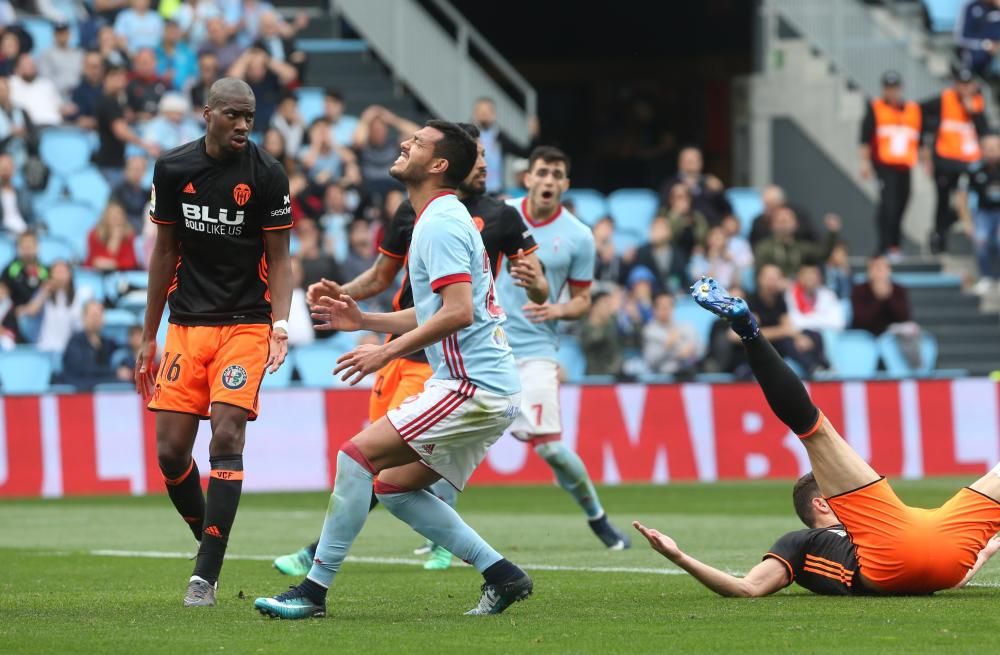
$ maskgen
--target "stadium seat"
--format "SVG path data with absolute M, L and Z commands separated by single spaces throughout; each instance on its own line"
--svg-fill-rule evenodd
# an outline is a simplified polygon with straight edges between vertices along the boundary
M 846 378 L 869 378 L 875 375 L 879 359 L 879 351 L 874 337 L 868 332 L 860 330 L 847 330 L 842 332 L 837 336 L 835 345 L 827 355 L 837 375 Z
M 60 260 L 71 261 L 76 261 L 78 257 L 73 245 L 66 241 L 58 237 L 50 236 L 40 236 L 39 243 L 39 251 L 38 256 L 40 261 L 46 265 L 50 265 L 56 261 Z
M 91 298 L 103 302 L 105 298 L 105 293 L 103 276 L 100 272 L 89 269 L 78 268 L 74 270 L 74 283 L 77 290 L 87 290 Z
M 325 94 L 323 89 L 316 87 L 301 87 L 296 90 L 296 94 L 298 98 L 298 110 L 303 120 L 307 125 L 317 118 L 324 114 Z
M 312 387 L 327 388 L 342 388 L 348 386 L 337 377 L 333 376 L 332 372 L 336 367 L 338 358 L 350 349 L 353 344 L 353 339 L 337 336 L 308 346 L 300 346 L 295 349 L 294 364 L 304 385 Z
M 112 304 L 117 304 L 118 300 L 133 290 L 145 290 L 148 286 L 148 272 L 139 270 L 141 271 L 120 271 L 106 274 L 104 278 L 105 296 Z
M 104 324 L 103 335 L 119 344 L 125 344 L 127 340 L 128 329 L 133 326 L 140 324 L 138 317 L 134 312 L 123 309 L 114 308 L 105 310 L 104 317 Z
M 560 341 L 557 357 L 560 366 L 565 373 L 567 382 L 579 382 L 586 376 L 586 358 L 577 340 L 573 337 L 567 336 L 563 336 Z
M 640 235 L 644 241 L 650 225 L 659 207 L 660 203 L 658 195 L 650 189 L 636 188 L 618 189 L 607 196 L 608 210 L 616 224 L 616 228 L 629 230 Z
M 84 131 L 73 128 L 48 128 L 42 131 L 40 143 L 40 155 L 42 159 L 55 175 L 65 178 L 70 174 L 88 166 L 93 148 L 91 139 Z
M 629 229 L 623 229 L 616 227 L 613 237 L 613 241 L 615 245 L 616 250 L 619 254 L 623 254 L 634 248 L 638 248 L 645 240 L 645 235 L 639 234 L 637 231 Z
M 839 300 L 841 305 L 845 320 L 845 325 L 850 326 L 852 322 L 853 318 L 853 306 L 850 298 L 843 298 Z
M 66 181 L 68 193 L 71 200 L 91 206 L 99 212 L 104 210 L 111 195 L 111 189 L 104 177 L 95 167 L 87 167 L 70 174 Z
M 680 324 L 689 324 L 693 326 L 700 342 L 700 349 L 707 348 L 712 328 L 718 317 L 698 306 L 690 296 L 682 295 L 676 299 L 674 314 L 674 321 Z
M 16 246 L 13 238 L 6 236 L 0 236 L 0 268 L 4 267 L 13 260 L 16 255 Z
M 290 387 L 292 376 L 295 366 L 294 353 L 290 352 L 283 365 L 273 374 L 265 372 L 261 387 L 267 389 L 282 389 Z
M 105 383 L 100 383 L 94 386 L 93 391 L 96 392 L 114 392 L 121 393 L 126 392 L 135 393 L 136 389 L 134 384 L 126 382 L 109 382 Z
M 54 26 L 52 22 L 46 18 L 35 16 L 20 16 L 18 22 L 31 37 L 33 43 L 32 54 L 36 57 L 50 48 L 54 43 Z
M 965 3 L 959 0 L 921 0 L 927 12 L 930 31 L 939 34 L 952 32 Z
M 49 355 L 36 350 L 31 347 L 19 347 L 9 351 L 0 353 L 0 388 L 4 394 L 30 394 L 43 393 L 48 389 L 52 372 L 52 363 Z
M 87 252 L 87 237 L 99 218 L 97 210 L 90 205 L 77 202 L 64 202 L 48 205 L 42 212 L 42 219 L 48 227 L 50 235 L 57 237 L 70 244 L 76 252 L 76 259 L 81 260 L 85 259 Z
M 564 199 L 572 202 L 575 216 L 591 227 L 600 219 L 608 215 L 609 213 L 607 200 L 603 193 L 593 189 L 579 188 L 581 189 L 571 189 L 564 195 Z
M 725 195 L 741 224 L 741 234 L 745 237 L 749 235 L 753 220 L 763 212 L 763 203 L 760 191 L 752 187 L 733 187 L 725 191 Z
M 920 351 L 921 357 L 921 366 L 916 369 L 911 368 L 901 350 L 897 336 L 889 333 L 882 334 L 877 340 L 880 355 L 888 373 L 892 376 L 907 376 L 929 374 L 936 366 L 938 347 L 936 338 L 932 334 L 925 332 L 921 335 Z

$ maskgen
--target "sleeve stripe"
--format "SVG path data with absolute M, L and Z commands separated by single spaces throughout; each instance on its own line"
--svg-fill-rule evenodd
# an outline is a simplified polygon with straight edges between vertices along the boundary
M 158 219 L 152 215 L 148 216 L 152 222 L 156 224 L 165 225 L 174 225 L 178 221 L 166 221 Z
M 379 252 L 384 255 L 391 258 L 401 260 L 405 258 L 405 255 L 401 255 L 396 253 L 391 252 L 380 246 L 378 249 Z
M 444 276 L 433 281 L 431 284 L 432 291 L 437 292 L 442 288 L 449 285 L 459 283 L 471 283 L 472 279 L 470 273 L 457 273 Z
M 767 552 L 764 557 L 765 559 L 770 558 L 776 559 L 782 563 L 787 567 L 789 575 L 789 583 L 794 582 L 795 576 L 793 567 L 791 566 L 789 562 L 780 556 L 771 552 Z
M 262 227 L 262 230 L 267 231 L 273 231 L 289 229 L 293 227 L 293 223 L 288 223 L 290 224 L 284 225 L 266 227 Z
M 539 247 L 537 243 L 531 247 L 523 252 L 523 255 L 528 255 L 537 251 Z M 512 254 L 506 253 L 506 256 L 511 259 L 515 259 L 519 257 L 516 251 Z
M 573 287 L 584 288 L 592 286 L 592 280 L 579 280 L 569 279 L 568 284 Z

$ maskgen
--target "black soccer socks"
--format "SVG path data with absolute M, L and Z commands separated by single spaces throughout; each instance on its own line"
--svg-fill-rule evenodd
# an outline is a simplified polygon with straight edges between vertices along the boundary
M 244 474 L 242 455 L 224 455 L 210 458 L 212 470 L 208 488 L 203 534 L 193 575 L 197 576 L 211 583 L 216 583 L 221 569 L 230 533 L 239 504 Z
M 168 495 L 178 512 L 189 527 L 197 540 L 201 540 L 205 511 L 205 499 L 201 486 L 200 475 L 196 462 L 192 458 L 185 471 L 169 471 L 164 469 L 161 463 L 161 470 Z

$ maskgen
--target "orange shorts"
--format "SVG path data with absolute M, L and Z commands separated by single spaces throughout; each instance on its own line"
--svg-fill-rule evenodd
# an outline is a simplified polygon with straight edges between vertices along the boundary
M 426 381 L 432 376 L 433 370 L 427 362 L 419 362 L 400 358 L 391 361 L 378 372 L 370 397 L 369 412 L 369 418 L 373 422 L 382 417 L 390 410 L 400 406 L 405 399 L 417 395 L 422 392 Z
M 862 488 L 826 499 L 855 544 L 861 574 L 883 592 L 901 594 L 925 594 L 953 587 L 960 583 L 976 562 L 978 554 L 986 544 L 1000 529 L 1000 502 L 965 487 L 938 509 L 910 508 L 898 498 L 886 479 L 882 478 Z
M 169 324 L 164 352 L 157 375 L 153 397 L 148 406 L 153 411 L 170 411 L 192 414 L 207 418 L 212 403 L 220 402 L 249 410 L 249 420 L 257 418 L 259 391 L 270 349 L 270 326 L 265 324 L 249 324 L 218 326 L 184 326 Z

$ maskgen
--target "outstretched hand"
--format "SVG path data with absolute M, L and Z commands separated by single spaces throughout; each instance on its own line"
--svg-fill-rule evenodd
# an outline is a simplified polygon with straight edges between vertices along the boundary
M 339 300 L 325 295 L 313 303 L 311 316 L 317 323 L 314 328 L 321 330 L 356 331 L 361 329 L 363 316 L 361 311 L 357 304 L 350 296 L 341 295 Z
M 343 292 L 341 287 L 338 283 L 322 278 L 321 280 L 308 286 L 306 300 L 310 306 L 318 303 L 320 299 L 325 296 L 335 299 L 340 299 Z
M 340 379 L 352 386 L 357 384 L 367 375 L 383 368 L 388 361 L 383 345 L 362 344 L 338 359 L 338 365 L 333 372 L 335 376 L 340 375 Z
M 653 549 L 672 561 L 675 561 L 683 555 L 683 553 L 672 538 L 654 529 L 648 528 L 637 521 L 633 521 L 632 526 L 645 537 Z

